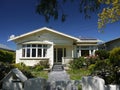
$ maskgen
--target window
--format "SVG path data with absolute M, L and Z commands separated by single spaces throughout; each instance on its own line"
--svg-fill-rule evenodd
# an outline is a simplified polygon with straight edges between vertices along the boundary
M 27 45 L 23 45 L 22 48 L 22 57 L 47 57 L 47 45 L 45 44 L 25 44 Z
M 25 57 L 25 49 L 22 49 L 22 57 Z
M 66 48 L 64 48 L 64 57 L 66 57 Z
M 32 47 L 36 47 L 36 44 L 32 44 Z
M 27 57 L 30 57 L 30 49 L 27 49 Z
M 43 57 L 46 57 L 47 49 L 43 49 Z
M 89 50 L 81 50 L 81 56 L 85 56 L 83 57 L 89 56 Z
M 32 57 L 36 57 L 36 49 L 32 49 Z
M 90 46 L 77 46 L 77 57 L 84 56 L 84 57 L 89 56 L 89 54 Z
M 42 57 L 42 49 L 38 49 L 38 57 Z

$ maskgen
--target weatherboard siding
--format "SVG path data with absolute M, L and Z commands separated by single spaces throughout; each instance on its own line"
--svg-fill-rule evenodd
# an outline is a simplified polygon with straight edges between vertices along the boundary
M 54 62 L 53 63 L 54 55 L 53 57 L 54 53 L 54 48 L 66 48 L 67 52 L 66 50 L 66 61 L 64 61 L 68 63 L 68 59 L 73 57 L 72 53 L 73 49 L 73 40 L 62 36 L 60 35 L 55 34 L 51 32 L 41 32 L 43 33 L 32 34 L 34 35 L 24 37 L 16 41 L 18 44 L 17 43 L 16 56 L 16 63 L 24 62 L 26 65 L 31 66 L 32 66 L 38 63 L 39 61 L 44 60 L 49 60 L 50 65 L 52 66 Z M 42 43 L 47 42 L 51 43 L 49 44 L 48 45 L 47 54 L 47 58 L 30 58 L 26 57 L 28 58 L 23 58 L 22 55 L 22 46 L 25 42 L 26 43 L 31 41 L 37 41 L 38 43 L 40 42 L 44 42 Z

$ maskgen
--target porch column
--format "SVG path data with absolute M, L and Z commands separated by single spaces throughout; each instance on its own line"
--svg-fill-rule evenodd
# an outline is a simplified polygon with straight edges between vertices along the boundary
M 90 49 L 89 52 L 89 56 L 93 55 L 92 54 Z
M 50 67 L 51 69 L 54 63 L 54 45 L 52 43 L 49 50 L 49 55 L 50 59 L 49 57 L 50 60 L 49 61 Z
M 96 50 L 94 48 L 93 53 L 94 57 L 95 56 L 95 52 Z
M 72 47 L 72 58 L 74 58 L 74 44 Z
M 81 57 L 81 48 L 79 51 L 79 57 Z

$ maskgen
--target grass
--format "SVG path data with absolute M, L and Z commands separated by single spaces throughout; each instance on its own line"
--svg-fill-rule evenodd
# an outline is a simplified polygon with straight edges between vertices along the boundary
M 87 76 L 90 75 L 90 71 L 87 69 L 81 69 L 77 70 L 68 70 L 67 73 L 71 76 L 69 77 L 73 80 L 80 80 L 83 76 Z
M 70 75 L 70 79 L 73 80 L 79 80 L 84 76 L 90 75 L 90 71 L 87 69 L 80 69 L 78 70 L 69 70 L 66 72 Z M 48 79 L 48 71 L 43 71 L 45 70 L 41 71 L 38 71 L 40 72 L 33 70 L 31 70 L 31 73 L 36 77 L 41 77 L 47 79 Z
M 38 71 L 40 72 L 36 71 L 31 71 L 31 72 L 35 77 L 39 77 L 47 79 L 48 77 L 48 71 Z

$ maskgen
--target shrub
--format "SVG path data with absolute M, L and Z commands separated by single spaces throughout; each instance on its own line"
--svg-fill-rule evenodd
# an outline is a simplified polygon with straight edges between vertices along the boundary
M 86 60 L 82 57 L 75 59 L 69 62 L 70 67 L 69 65 L 69 67 L 72 69 L 78 69 L 82 68 L 86 65 L 85 61 Z
M 29 70 L 29 67 L 27 66 L 23 63 L 19 63 L 15 64 L 11 64 L 14 65 L 12 66 L 19 69 L 21 70 L 25 69 L 23 70 Z
M 4 75 L 7 75 L 12 68 L 13 68 L 10 64 L 6 63 L 0 62 L 0 80 L 6 76 Z
M 99 57 L 101 61 L 102 60 L 109 58 L 109 52 L 106 50 L 97 50 L 95 53 L 95 55 Z
M 36 70 L 34 71 L 41 71 L 45 68 L 42 66 L 36 65 L 34 69 Z
M 111 64 L 109 59 L 105 59 L 107 60 L 100 60 L 96 62 L 95 66 L 92 67 L 92 75 L 96 75 L 104 79 L 107 85 L 108 84 L 120 84 L 120 80 L 119 76 L 120 74 L 118 72 L 120 68 L 116 68 L 112 66 L 114 65 Z
M 30 67 L 26 66 L 24 63 L 19 63 L 11 65 L 15 68 L 19 68 L 17 69 L 21 70 L 21 73 L 22 71 L 24 75 L 28 78 L 33 78 L 34 77 L 30 71 Z
M 4 50 L 0 50 L 0 61 L 2 62 L 9 63 L 13 63 L 15 60 L 15 53 L 13 52 L 8 51 Z
M 41 61 L 37 64 L 34 66 L 33 67 L 34 70 L 37 71 L 41 71 L 45 68 L 49 68 L 49 64 L 48 60 L 44 60 L 46 61 Z
M 43 66 L 45 68 L 49 68 L 50 64 L 49 66 L 49 61 L 47 60 L 43 60 L 45 61 L 40 61 L 37 65 Z
M 120 46 L 119 48 L 115 48 L 111 51 L 110 52 L 110 58 L 109 56 L 110 60 L 110 63 L 114 65 L 112 66 L 120 66 Z
M 96 64 L 92 64 L 91 65 L 90 64 L 88 68 L 92 73 L 94 71 L 95 65 Z
M 27 78 L 31 78 L 35 77 L 31 72 L 23 69 L 21 71 Z
M 90 64 L 94 64 L 99 60 L 101 60 L 96 56 L 89 56 L 91 57 L 87 57 L 85 61 L 86 61 L 87 66 L 92 65 Z

